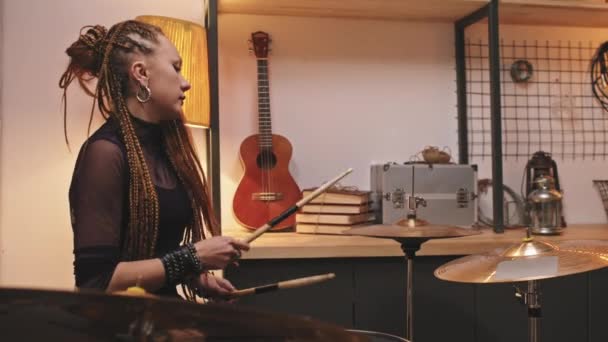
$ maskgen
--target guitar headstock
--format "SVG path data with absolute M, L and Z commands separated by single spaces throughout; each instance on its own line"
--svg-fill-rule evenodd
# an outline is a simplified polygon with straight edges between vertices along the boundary
M 268 33 L 260 31 L 258 31 L 251 34 L 251 41 L 253 46 L 253 50 L 256 58 L 267 58 L 269 50 L 270 40 Z

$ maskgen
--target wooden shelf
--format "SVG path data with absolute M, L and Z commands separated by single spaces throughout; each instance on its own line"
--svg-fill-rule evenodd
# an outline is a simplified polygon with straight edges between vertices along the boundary
M 219 0 L 219 13 L 234 13 L 268 15 L 295 16 L 352 18 L 392 20 L 409 20 L 442 21 L 448 22 L 456 20 L 472 12 L 489 2 L 482 0 L 355 0 Z
M 508 1 L 502 1 L 499 10 L 500 22 L 506 24 L 539 25 L 562 26 L 599 27 L 604 27 L 608 28 L 608 4 L 588 1 L 568 1 L 550 0 L 538 1 L 510 0 Z
M 251 243 L 251 250 L 243 255 L 244 259 L 326 258 L 353 257 L 402 257 L 403 253 L 398 243 L 391 239 L 382 239 L 352 236 L 303 234 L 282 232 L 270 232 L 263 235 L 258 239 Z M 423 245 L 417 256 L 465 255 L 483 253 L 498 248 L 520 243 L 525 235 L 525 229 L 507 229 L 504 234 L 497 234 L 488 228 L 484 228 L 481 234 L 473 236 L 445 239 L 430 240 Z M 552 241 L 575 240 L 608 240 L 608 224 L 590 224 L 588 225 L 572 225 L 565 229 L 564 234 L 553 236 L 536 236 L 535 239 Z M 228 231 L 227 235 L 242 239 L 249 235 L 249 231 Z
M 390 20 L 399 20 L 453 22 L 471 13 L 487 4 L 488 0 L 219 0 L 219 13 L 230 13 L 287 16 L 328 17 L 369 19 Z M 500 22 L 506 24 L 570 26 L 593 27 L 608 27 L 608 4 L 597 1 L 527 0 L 506 0 L 501 2 L 499 10 Z

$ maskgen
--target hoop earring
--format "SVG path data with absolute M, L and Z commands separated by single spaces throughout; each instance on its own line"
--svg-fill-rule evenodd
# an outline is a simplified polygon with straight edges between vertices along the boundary
M 137 100 L 141 103 L 145 103 L 149 101 L 151 97 L 151 91 L 149 87 L 145 85 L 142 84 L 136 94 L 136 96 Z M 143 91 L 143 95 L 142 93 Z

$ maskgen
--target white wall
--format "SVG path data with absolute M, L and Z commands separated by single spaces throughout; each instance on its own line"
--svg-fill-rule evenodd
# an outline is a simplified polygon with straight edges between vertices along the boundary
M 294 149 L 290 170 L 301 188 L 316 186 L 352 166 L 355 171 L 341 183 L 369 189 L 369 163 L 391 161 L 404 162 L 427 145 L 449 146 L 455 151 L 457 136 L 452 24 L 413 23 L 331 19 L 234 15 L 220 15 L 220 89 L 222 220 L 224 230 L 238 229 L 232 213 L 232 197 L 243 172 L 238 155 L 239 145 L 247 135 L 257 132 L 257 94 L 255 57 L 248 52 L 248 40 L 252 32 L 259 30 L 267 31 L 273 40 L 269 63 L 270 90 L 273 131 L 288 138 Z
M 2 133 L 3 121 L 2 123 L 3 115 L 3 94 L 4 72 L 3 64 L 4 56 L 4 40 L 5 42 L 4 34 L 5 30 L 4 29 L 4 0 L 0 0 L 0 143 L 3 135 Z M 4 255 L 3 238 L 2 230 L 0 224 L 0 261 Z M 2 196 L 0 194 L 0 218 L 2 215 L 2 204 L 1 200 Z M 0 168 L 3 163 L 1 151 L 1 144 L 0 147 Z M 0 171 L 0 193 L 2 189 L 2 175 Z M 2 266 L 0 262 L 0 274 L 2 270 Z M 0 284 L 2 278 L 0 275 Z
M 15 286 L 73 288 L 72 240 L 67 197 L 68 188 L 77 152 L 86 135 L 86 125 L 92 101 L 81 94 L 75 83 L 68 96 L 69 131 L 73 153 L 67 151 L 63 136 L 63 122 L 58 81 L 69 60 L 64 50 L 78 37 L 80 28 L 86 25 L 101 24 L 108 27 L 117 22 L 144 14 L 166 15 L 202 23 L 203 11 L 201 0 L 129 0 L 67 0 L 57 1 L 35 0 L 6 0 L 2 13 L 3 24 L 2 75 L 4 82 L 0 111 L 2 115 L 1 165 L 0 224 L 0 286 Z M 203 135 L 198 130 L 194 135 Z

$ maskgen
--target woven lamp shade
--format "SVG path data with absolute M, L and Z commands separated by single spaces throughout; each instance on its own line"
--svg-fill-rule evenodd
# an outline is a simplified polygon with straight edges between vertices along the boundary
M 184 103 L 184 113 L 187 125 L 200 126 L 208 128 L 210 126 L 209 87 L 208 57 L 206 32 L 204 27 L 195 23 L 175 18 L 145 15 L 136 17 L 135 20 L 151 24 L 160 27 L 165 35 L 176 47 L 183 61 L 181 72 L 184 77 L 191 84 L 191 88 L 187 93 L 186 99 Z

